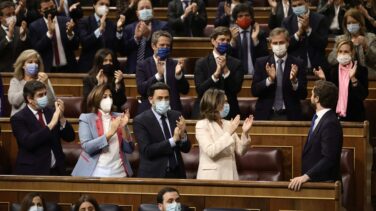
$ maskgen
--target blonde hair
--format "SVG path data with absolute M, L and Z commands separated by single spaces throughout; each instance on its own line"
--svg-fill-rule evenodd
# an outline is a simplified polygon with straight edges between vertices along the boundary
M 217 89 L 213 88 L 209 88 L 204 94 L 200 102 L 200 113 L 202 118 L 206 118 L 210 121 L 216 121 L 219 116 L 219 112 L 217 110 L 218 106 L 222 105 L 226 102 L 225 101 L 226 96 L 224 91 L 222 90 Z
M 346 39 L 341 39 L 337 42 L 335 46 L 336 50 L 336 54 L 338 55 L 339 49 L 344 45 L 349 45 L 351 52 L 352 57 L 354 57 L 354 52 L 355 54 L 353 42 L 349 39 L 345 38 Z
M 28 50 L 23 51 L 18 57 L 16 61 L 13 66 L 14 66 L 14 77 L 18 79 L 18 80 L 22 80 L 24 77 L 24 67 L 26 60 L 31 59 L 29 58 L 35 57 L 38 59 L 38 63 L 39 71 L 37 72 L 44 72 L 44 68 L 43 61 L 39 53 L 36 51 L 32 49 L 28 49 Z

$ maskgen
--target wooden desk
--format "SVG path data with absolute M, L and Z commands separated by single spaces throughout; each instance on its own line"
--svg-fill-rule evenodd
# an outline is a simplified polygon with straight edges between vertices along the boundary
M 301 154 L 306 138 L 310 126 L 310 122 L 283 122 L 261 121 L 255 121 L 250 133 L 252 140 L 251 147 L 270 147 L 279 149 L 282 151 L 284 158 L 283 164 L 284 168 L 284 174 L 286 179 L 301 175 Z M 357 210 L 369 210 L 371 191 L 371 177 L 372 149 L 369 144 L 368 127 L 368 122 L 360 123 L 350 123 L 342 123 L 344 136 L 344 140 L 343 147 L 352 150 L 354 155 L 355 170 L 356 204 Z M 0 123 L 2 128 L 2 132 L 0 138 L 0 154 L 6 158 L 4 162 L 14 164 L 18 150 L 16 141 L 12 134 L 9 118 L 0 118 Z M 194 133 L 196 121 L 187 120 L 187 131 L 189 139 L 193 144 L 197 144 Z M 77 134 L 78 128 L 78 119 L 69 119 Z M 130 130 L 132 131 L 132 123 L 130 123 Z M 237 132 L 241 132 L 240 126 Z M 77 142 L 78 139 L 76 134 Z M 0 187 L 1 190 L 1 182 Z

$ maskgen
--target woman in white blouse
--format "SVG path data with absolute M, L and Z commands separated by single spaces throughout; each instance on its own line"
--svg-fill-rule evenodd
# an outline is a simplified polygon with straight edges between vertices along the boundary
M 44 71 L 44 67 L 42 59 L 40 55 L 34 50 L 29 49 L 22 52 L 17 59 L 14 65 L 14 76 L 11 80 L 8 92 L 8 100 L 11 106 L 12 106 L 11 115 L 12 116 L 26 105 L 23 95 L 23 89 L 26 82 L 32 80 L 37 80 L 42 82 L 47 86 L 47 91 L 48 105 L 53 107 L 55 100 L 55 96 L 53 88 L 48 78 L 48 75 Z

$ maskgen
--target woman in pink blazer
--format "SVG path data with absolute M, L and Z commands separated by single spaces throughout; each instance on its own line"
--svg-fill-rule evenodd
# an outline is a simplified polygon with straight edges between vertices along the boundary
M 237 180 L 239 179 L 235 159 L 235 153 L 242 155 L 246 152 L 250 144 L 251 140 L 248 134 L 253 122 L 253 116 L 249 116 L 244 122 L 242 128 L 242 133 L 240 139 L 236 131 L 240 123 L 240 116 L 238 115 L 232 120 L 230 121 L 223 119 L 229 113 L 230 107 L 227 102 L 227 98 L 223 90 L 213 89 L 209 89 L 204 94 L 200 103 L 200 111 L 203 119 L 197 122 L 196 127 L 196 138 L 199 144 L 200 150 L 200 158 L 197 179 Z

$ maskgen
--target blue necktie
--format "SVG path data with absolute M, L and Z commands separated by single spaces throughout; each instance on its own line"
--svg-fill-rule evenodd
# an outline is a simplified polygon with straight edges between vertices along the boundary
M 168 126 L 166 120 L 166 116 L 162 115 L 161 118 L 162 123 L 163 127 L 164 135 L 166 139 L 167 140 L 171 138 L 172 137 Z M 175 157 L 175 149 L 173 149 L 173 153 L 170 155 L 169 156 L 169 166 L 171 169 L 175 169 L 177 166 L 178 165 Z
M 316 120 L 318 116 L 316 115 L 318 114 L 315 114 L 312 119 L 311 126 L 308 134 L 308 138 L 307 142 L 309 142 L 314 129 L 315 120 Z

